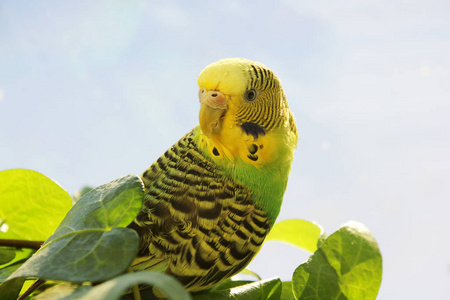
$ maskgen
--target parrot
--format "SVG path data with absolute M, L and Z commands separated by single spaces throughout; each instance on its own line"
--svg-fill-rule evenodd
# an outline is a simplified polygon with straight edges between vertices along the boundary
M 197 292 L 211 288 L 243 270 L 257 254 L 279 213 L 298 140 L 298 135 L 293 114 L 290 109 L 280 81 L 271 69 L 260 63 L 242 58 L 229 58 L 220 60 L 205 67 L 198 78 L 200 108 L 199 113 L 199 124 L 190 131 L 169 149 L 141 175 L 145 191 L 142 209 L 129 227 L 137 231 L 140 240 L 138 253 L 131 266 L 133 271 L 154 270 L 173 276 L 190 292 Z

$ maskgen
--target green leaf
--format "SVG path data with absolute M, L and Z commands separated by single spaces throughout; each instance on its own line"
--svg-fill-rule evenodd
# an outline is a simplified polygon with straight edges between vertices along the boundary
M 0 269 L 0 283 L 2 283 L 7 280 L 9 276 L 15 272 L 15 271 L 27 260 L 23 259 Z
M 104 231 L 96 230 L 92 232 L 78 232 L 72 235 L 63 236 L 62 238 L 50 243 L 39 251 L 19 268 L 10 278 L 25 277 L 37 277 L 45 279 L 59 280 L 75 282 L 91 281 L 96 282 L 105 280 L 125 271 L 132 261 L 137 252 L 139 239 L 136 232 L 130 229 L 120 227 Z
M 323 233 L 323 229 L 318 225 L 314 223 L 308 221 L 297 219 L 292 219 L 290 220 L 285 220 L 275 224 L 266 238 L 266 241 L 275 240 L 285 242 L 297 246 L 310 252 L 314 252 L 317 248 L 318 243 L 319 239 Z
M 0 212 L 0 239 L 14 239 L 37 240 L 46 240 L 56 228 L 72 205 L 70 195 L 57 184 L 47 177 L 35 171 L 20 169 L 15 169 L 0 172 L 0 197 L 1 201 Z
M 0 248 L 0 265 L 6 264 L 7 263 L 11 261 L 15 258 L 15 249 L 5 249 Z
M 21 290 L 25 280 L 24 278 L 15 278 L 17 279 L 10 280 L 0 284 L 0 291 L 1 299 L 4 300 L 16 300 Z
M 62 283 L 47 289 L 43 292 L 34 297 L 33 300 L 63 300 L 78 299 L 83 296 L 87 293 L 92 289 L 92 285 L 87 285 L 81 286 L 69 283 Z
M 162 273 L 147 271 L 126 274 L 105 282 L 96 286 L 82 297 L 78 298 L 80 300 L 89 300 L 93 299 L 100 300 L 113 300 L 120 299 L 121 295 L 126 292 L 131 288 L 139 284 L 147 284 L 155 287 L 165 295 L 168 299 L 179 300 L 190 300 L 191 296 L 177 280 L 170 276 Z
M 295 300 L 295 299 L 292 288 L 292 282 L 288 281 L 290 282 L 282 282 L 282 290 L 280 300 Z
M 352 300 L 375 299 L 381 283 L 382 271 L 382 258 L 376 241 L 365 226 L 356 222 L 351 222 L 328 237 L 321 247 L 313 254 L 307 262 L 301 265 L 295 270 L 292 281 L 294 294 L 297 299 L 343 299 Z
M 14 251 L 14 258 L 5 264 L 0 266 L 0 283 L 6 281 L 8 277 L 24 263 L 35 251 L 35 250 L 23 248 L 24 249 L 7 249 Z
M 256 273 L 246 268 L 247 269 L 244 269 L 240 272 L 237 274 L 248 275 L 252 276 L 256 279 L 254 280 L 259 280 L 259 281 L 263 279 Z
M 280 299 L 282 288 L 282 284 L 280 278 L 272 278 L 274 279 L 269 279 L 250 283 L 243 285 L 221 290 L 198 294 L 193 297 L 193 300 L 223 300 L 227 299 L 242 300 L 253 299 L 276 300 Z
M 86 186 L 80 190 L 76 192 L 75 193 L 72 198 L 73 203 L 74 203 L 80 199 L 87 193 L 93 189 L 92 187 Z
M 215 291 L 231 289 L 231 288 L 247 284 L 252 283 L 255 281 L 243 280 L 236 280 L 228 279 L 216 285 L 209 290 L 207 291 Z
M 133 230 L 118 226 L 126 226 L 132 222 L 140 210 L 144 194 L 142 180 L 137 176 L 128 175 L 98 187 L 83 196 L 72 208 L 56 230 L 38 251 L 17 270 L 10 278 L 25 277 L 31 277 L 76 282 L 90 281 L 95 282 L 106 280 L 125 271 L 132 261 L 137 253 L 139 240 L 137 233 Z
M 53 234 L 49 238 L 44 245 L 58 238 L 75 232 L 80 230 L 103 229 L 110 229 L 116 227 L 124 227 L 130 224 L 141 210 L 144 195 L 143 184 L 139 176 L 133 175 L 128 175 L 100 186 L 93 189 L 82 197 L 67 214 L 63 221 Z

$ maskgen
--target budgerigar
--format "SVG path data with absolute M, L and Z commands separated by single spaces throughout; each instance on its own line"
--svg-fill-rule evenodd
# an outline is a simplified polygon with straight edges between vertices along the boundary
M 142 174 L 146 194 L 142 210 L 130 227 L 136 230 L 140 237 L 140 249 L 132 267 L 136 270 L 157 270 L 174 276 L 190 291 L 200 291 L 214 286 L 245 268 L 257 253 L 279 213 L 298 138 L 294 118 L 279 80 L 271 70 L 260 63 L 240 58 L 222 59 L 207 66 L 201 73 L 198 79 L 200 104 L 199 125 L 184 136 Z

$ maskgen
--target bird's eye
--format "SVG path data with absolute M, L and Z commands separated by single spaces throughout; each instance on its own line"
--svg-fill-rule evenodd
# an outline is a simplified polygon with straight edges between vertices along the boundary
M 246 91 L 244 95 L 245 100 L 250 101 L 254 101 L 257 97 L 257 91 L 255 89 L 251 89 L 247 91 Z

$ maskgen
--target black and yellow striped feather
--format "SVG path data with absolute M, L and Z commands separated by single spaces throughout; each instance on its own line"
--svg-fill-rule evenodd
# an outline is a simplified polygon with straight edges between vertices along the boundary
M 237 273 L 245 267 L 259 250 L 270 227 L 270 223 L 265 212 L 257 208 L 248 188 L 235 182 L 202 154 L 194 141 L 194 132 L 200 128 L 195 128 L 167 151 L 142 175 L 145 186 L 146 195 L 143 209 L 131 226 L 139 233 L 141 239 L 138 257 L 135 262 L 134 269 L 163 269 L 165 273 L 173 275 L 191 291 L 206 289 Z

